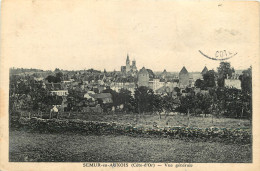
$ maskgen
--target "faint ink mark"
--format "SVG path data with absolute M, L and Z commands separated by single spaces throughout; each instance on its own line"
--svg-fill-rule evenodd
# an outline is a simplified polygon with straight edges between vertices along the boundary
M 216 57 L 211 57 L 205 54 L 200 50 L 199 51 L 200 53 L 207 58 L 212 60 L 216 60 L 223 61 L 231 58 L 237 54 L 237 52 L 235 53 L 230 52 L 226 52 L 226 50 L 222 51 L 216 51 L 215 56 Z
M 238 35 L 241 33 L 236 30 L 231 29 L 231 30 L 220 28 L 216 30 L 215 29 L 216 33 L 220 34 L 223 33 L 227 33 L 232 35 L 233 36 Z

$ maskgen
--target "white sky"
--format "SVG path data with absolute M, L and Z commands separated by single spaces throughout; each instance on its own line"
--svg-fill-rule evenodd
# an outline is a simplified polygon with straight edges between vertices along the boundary
M 120 66 L 125 64 L 126 55 L 128 52 L 131 60 L 136 58 L 138 70 L 143 66 L 156 71 L 179 71 L 185 65 L 188 71 L 201 71 L 205 65 L 210 69 L 215 68 L 219 65 L 219 61 L 210 60 L 201 55 L 198 50 L 202 51 L 213 58 L 217 50 L 226 50 L 238 54 L 228 61 L 237 69 L 244 69 L 252 65 L 252 59 L 257 57 L 256 36 L 256 28 L 255 5 L 251 3 L 238 2 L 234 4 L 226 3 L 208 3 L 204 2 L 190 3 L 173 2 L 168 0 L 156 1 L 133 1 L 128 0 L 122 1 L 106 1 L 102 0 L 96 1 L 70 0 L 38 1 L 25 0 L 21 2 L 13 0 L 2 3 L 2 56 L 9 61 L 10 66 L 16 67 L 50 69 L 60 68 L 65 69 L 84 69 L 93 68 L 101 70 L 120 70 Z

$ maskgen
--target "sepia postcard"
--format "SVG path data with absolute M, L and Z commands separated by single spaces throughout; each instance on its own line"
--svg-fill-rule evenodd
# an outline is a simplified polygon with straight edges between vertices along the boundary
M 259 31 L 260 19 L 259 1 L 185 1 L 163 0 L 10 0 L 2 0 L 1 5 L 0 43 L 1 51 L 0 62 L 1 68 L 0 83 L 0 170 L 6 171 L 27 170 L 169 170 L 260 170 L 259 90 L 260 76 L 260 35 Z

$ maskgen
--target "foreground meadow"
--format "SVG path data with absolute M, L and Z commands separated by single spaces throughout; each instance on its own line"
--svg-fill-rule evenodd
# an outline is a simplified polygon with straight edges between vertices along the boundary
M 212 163 L 243 163 L 252 162 L 252 152 L 251 145 L 246 145 L 228 144 L 212 142 L 197 142 L 155 137 L 150 138 L 123 136 L 107 135 L 103 136 L 93 135 L 85 135 L 66 133 L 65 134 L 35 133 L 18 130 L 10 130 L 10 137 L 9 158 L 10 162 L 24 161 L 27 162 L 94 162 L 169 162 Z

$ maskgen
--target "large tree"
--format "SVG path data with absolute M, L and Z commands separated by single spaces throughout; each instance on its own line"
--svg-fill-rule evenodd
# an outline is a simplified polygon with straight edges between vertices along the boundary
M 200 111 L 206 115 L 207 114 L 211 112 L 212 112 L 213 99 L 212 96 L 208 95 L 210 94 L 204 94 L 206 95 L 199 93 L 195 96 L 195 100 L 196 102 L 194 107 L 196 111 L 196 109 L 200 109 Z
M 57 83 L 61 81 L 58 79 L 56 79 L 58 78 L 52 75 L 48 75 L 46 78 L 46 80 L 50 83 Z
M 215 87 L 215 82 L 216 74 L 214 70 L 210 70 L 206 72 L 203 76 L 204 83 L 204 87 Z
M 164 96 L 163 96 L 161 101 L 162 105 L 163 108 L 166 113 L 167 114 L 174 111 L 179 105 L 179 101 L 178 100 L 173 98 L 172 96 L 168 95 Z
M 120 106 L 120 99 L 117 97 L 119 96 L 117 92 L 109 88 L 104 90 L 103 89 L 102 93 L 110 93 L 112 95 L 112 99 L 113 103 L 110 105 L 117 107 L 119 104 Z
M 204 81 L 200 79 L 197 79 L 195 82 L 195 87 L 202 89 L 204 88 Z
M 183 113 L 188 114 L 194 109 L 196 101 L 195 100 L 195 96 L 193 95 L 185 95 L 187 96 L 182 96 L 180 99 L 180 104 L 179 109 L 178 107 L 179 112 Z
M 131 91 L 130 91 L 126 89 L 121 89 L 118 94 L 118 99 L 117 97 L 118 102 L 121 106 L 122 103 L 123 107 L 123 111 L 128 112 L 133 112 L 134 110 L 134 100 L 131 94 Z
M 251 93 L 252 91 L 252 69 L 251 67 L 246 70 L 244 70 L 242 76 L 241 74 L 239 78 L 241 81 L 241 87 L 244 92 L 246 92 Z
M 56 72 L 56 78 L 57 82 L 61 82 L 62 79 L 63 81 L 63 73 L 62 72 L 58 72 L 57 74 Z
M 135 89 L 135 91 L 134 98 L 135 96 L 136 106 L 136 110 L 138 113 L 149 112 L 153 110 L 152 106 L 151 106 L 153 103 L 154 98 L 154 94 L 153 90 L 148 88 L 149 87 L 142 86 Z
M 147 70 L 149 74 L 149 78 L 154 78 L 155 76 L 155 75 L 151 69 L 145 69 Z
M 196 104 L 195 95 L 192 93 L 188 94 L 190 95 L 182 96 L 180 99 L 180 106 L 178 108 L 179 112 L 185 113 L 186 114 L 188 118 L 187 121 L 188 119 L 188 124 L 187 124 L 189 127 L 190 119 L 190 112 L 193 111 Z
M 68 110 L 76 111 L 80 111 L 80 108 L 84 106 L 88 106 L 89 102 L 85 97 L 84 99 L 84 92 L 83 92 L 78 89 L 69 89 L 69 93 L 67 97 L 68 106 Z
M 230 63 L 228 62 L 221 62 L 219 67 L 217 68 L 218 72 L 218 86 L 223 87 L 224 85 L 224 80 L 228 78 L 229 76 L 230 78 L 235 71 L 234 70 L 234 68 L 232 68 Z

